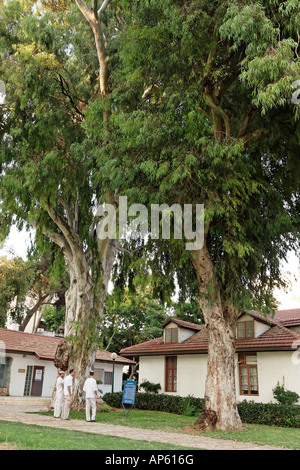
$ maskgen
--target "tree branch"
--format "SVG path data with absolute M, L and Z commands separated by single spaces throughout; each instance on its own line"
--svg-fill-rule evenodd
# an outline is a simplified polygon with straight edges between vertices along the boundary
M 87 20 L 88 22 L 92 23 L 94 22 L 94 18 L 93 14 L 89 8 L 87 6 L 83 0 L 75 0 L 78 7 Z
M 101 6 L 98 11 L 98 18 L 100 18 L 101 13 L 103 13 L 107 7 L 110 1 L 111 0 L 104 0 Z

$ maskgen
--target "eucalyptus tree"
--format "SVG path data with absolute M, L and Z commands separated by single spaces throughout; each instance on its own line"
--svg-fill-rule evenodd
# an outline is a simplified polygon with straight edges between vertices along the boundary
M 99 98 L 103 107 L 98 119 L 106 121 L 105 96 L 108 92 L 108 84 L 106 44 L 100 18 L 109 1 L 105 1 L 96 13 L 97 2 L 93 2 L 92 11 L 81 1 L 76 2 L 28 1 L 9 0 L 0 2 L 0 25 L 1 43 L 0 76 L 6 87 L 6 97 L 1 106 L 0 194 L 1 206 L 1 226 L 2 236 L 7 235 L 11 225 L 34 227 L 36 231 L 36 243 L 47 251 L 56 246 L 56 262 L 66 264 L 69 275 L 69 286 L 66 297 L 65 339 L 57 350 L 56 363 L 61 366 L 75 368 L 77 372 L 74 393 L 74 403 L 80 402 L 80 391 L 82 382 L 93 363 L 98 343 L 100 324 L 116 249 L 116 240 L 100 240 L 95 231 L 97 206 L 112 197 L 102 181 L 95 181 L 94 174 L 97 164 L 92 154 L 85 125 L 85 112 L 90 102 Z M 82 11 L 89 20 L 90 25 L 85 21 Z M 95 45 L 93 31 L 97 40 Z
M 240 314 L 252 308 L 268 313 L 276 307 L 273 289 L 287 286 L 279 268 L 289 250 L 299 248 L 299 107 L 296 103 L 293 87 L 300 76 L 299 54 L 300 2 L 272 0 L 255 1 L 161 0 L 130 2 L 123 0 L 122 16 L 126 25 L 120 34 L 117 53 L 118 66 L 113 70 L 112 113 L 110 121 L 113 128 L 109 146 L 105 148 L 106 160 L 100 174 L 111 180 L 110 189 L 125 192 L 130 199 L 149 204 L 154 203 L 205 204 L 204 244 L 199 248 L 185 253 L 183 244 L 176 240 L 169 244 L 169 256 L 154 261 L 159 264 L 170 263 L 165 272 L 165 282 L 170 286 L 169 278 L 180 268 L 180 284 L 193 282 L 190 268 L 192 264 L 197 285 L 197 298 L 205 320 L 209 344 L 205 398 L 206 406 L 198 425 L 214 425 L 221 429 L 241 429 L 241 424 L 236 405 L 235 370 L 235 345 L 237 320 Z M 92 138 L 97 136 L 97 125 L 89 119 Z M 166 249 L 165 240 L 160 250 L 157 241 L 152 244 L 157 254 Z M 92 117 L 97 115 L 96 106 L 89 109 Z M 185 265 L 187 276 L 182 275 Z

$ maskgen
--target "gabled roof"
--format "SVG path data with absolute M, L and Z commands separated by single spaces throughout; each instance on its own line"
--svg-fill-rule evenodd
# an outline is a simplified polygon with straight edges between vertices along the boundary
M 270 326 L 268 330 L 256 338 L 246 339 L 240 339 L 236 340 L 236 352 L 265 351 L 290 350 L 296 350 L 300 345 L 300 334 L 288 329 L 277 319 L 267 319 L 259 312 L 252 311 L 250 313 L 256 320 L 264 322 Z M 180 343 L 164 343 L 163 336 L 159 338 L 135 345 L 131 347 L 121 350 L 121 354 L 128 357 L 136 357 L 146 355 L 162 355 L 195 354 L 203 354 L 208 352 L 208 337 L 205 325 L 194 325 L 196 332 L 184 341 Z M 174 322 L 174 319 L 169 320 Z M 191 329 L 189 325 L 187 328 Z
M 2 352 L 4 347 L 6 353 L 31 354 L 41 360 L 48 360 L 53 361 L 55 356 L 56 349 L 58 344 L 61 340 L 61 338 L 40 335 L 11 330 L 3 329 L 0 328 L 0 351 Z M 111 352 L 98 350 L 96 356 L 96 361 L 105 362 L 112 362 Z M 134 362 L 122 356 L 117 356 L 115 363 L 127 365 L 134 364 Z
M 171 322 L 176 324 L 180 327 L 193 330 L 197 330 L 197 331 L 201 329 L 201 325 L 181 320 L 174 318 L 169 318 L 164 324 L 163 322 L 162 328 L 164 328 Z

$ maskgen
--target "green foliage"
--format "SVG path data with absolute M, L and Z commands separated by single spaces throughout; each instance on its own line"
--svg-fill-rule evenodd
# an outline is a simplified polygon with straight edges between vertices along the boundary
M 155 383 L 148 381 L 144 381 L 139 385 L 139 389 L 144 389 L 146 393 L 150 393 L 159 394 L 157 393 L 161 390 L 161 386 L 160 383 Z
M 271 426 L 288 427 L 300 428 L 300 407 L 297 405 L 292 406 L 292 405 L 268 403 L 266 404 L 263 403 L 249 402 L 245 400 L 238 404 L 239 415 L 244 423 L 253 424 L 258 424 Z
M 295 406 L 270 403 L 267 404 L 244 400 L 238 404 L 238 411 L 243 423 L 252 424 L 257 424 L 270 426 L 289 427 L 300 428 L 300 406 L 294 405 Z M 136 396 L 135 408 L 143 410 L 166 412 L 189 416 L 198 416 L 202 411 L 205 403 L 204 399 L 196 398 L 192 396 L 184 397 L 176 396 L 172 396 L 164 394 L 149 394 L 138 392 Z M 118 408 L 122 407 L 122 392 L 104 394 L 103 400 L 109 405 Z
M 21 258 L 16 258 L 9 260 L 5 258 L 0 258 L 0 326 L 4 328 L 9 310 L 13 320 L 20 323 L 25 313 L 27 313 L 28 309 L 25 304 L 26 295 L 33 285 L 35 277 L 35 272 L 33 264 L 29 261 L 25 261 Z M 11 304 L 14 300 L 14 305 Z
M 56 306 L 52 305 L 47 305 L 43 310 L 43 317 L 45 324 L 47 327 L 49 329 L 56 332 L 62 327 L 64 326 L 65 318 L 65 308 L 57 308 Z
M 286 390 L 284 384 L 284 380 L 282 385 L 280 385 L 278 381 L 277 385 L 273 388 L 273 395 L 274 397 L 280 404 L 285 405 L 291 405 L 296 404 L 299 400 L 299 395 L 295 392 L 290 391 Z
M 138 392 L 136 395 L 135 408 L 143 410 L 168 412 L 182 415 L 187 408 L 187 399 L 183 397 L 163 394 L 143 393 Z M 115 393 L 111 393 L 105 394 L 103 398 L 106 403 L 113 407 L 120 408 L 122 405 L 122 392 L 117 392 Z M 189 410 L 192 407 L 200 413 L 204 405 L 204 400 L 189 396 L 188 400 Z
M 168 318 L 164 305 L 154 298 L 150 291 L 143 293 L 138 291 L 136 295 L 129 294 L 128 290 L 121 294 L 116 290 L 107 297 L 105 314 L 102 321 L 102 335 L 103 347 L 109 347 L 109 351 L 119 351 L 123 348 L 162 336 L 161 326 Z

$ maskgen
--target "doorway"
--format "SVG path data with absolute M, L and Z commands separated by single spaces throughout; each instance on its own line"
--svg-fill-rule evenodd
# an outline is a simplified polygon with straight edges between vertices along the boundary
M 34 366 L 32 381 L 31 392 L 31 396 L 41 396 L 42 394 L 43 383 L 44 377 L 44 370 L 45 368 L 41 366 Z

